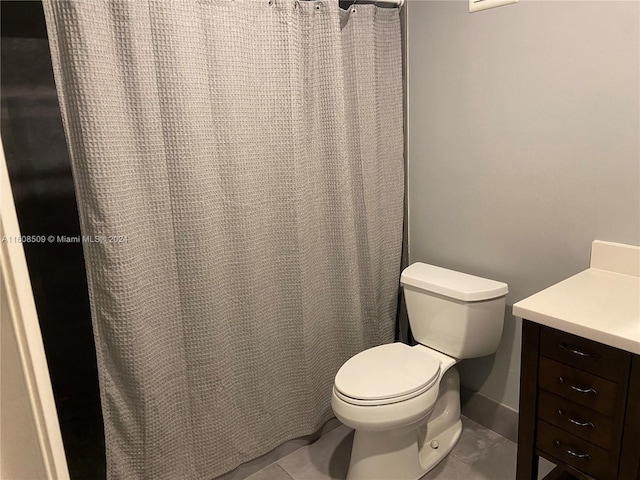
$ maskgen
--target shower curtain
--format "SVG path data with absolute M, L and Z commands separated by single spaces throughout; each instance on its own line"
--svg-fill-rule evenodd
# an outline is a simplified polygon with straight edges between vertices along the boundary
M 345 360 L 365 348 L 393 340 L 402 239 L 403 199 L 403 133 L 401 48 L 398 10 L 365 5 L 341 11 L 337 0 L 45 0 L 45 10 L 56 81 L 71 156 L 84 240 L 105 427 L 109 479 L 210 479 L 264 453 L 287 440 L 316 431 L 331 415 L 330 398 L 334 375 Z

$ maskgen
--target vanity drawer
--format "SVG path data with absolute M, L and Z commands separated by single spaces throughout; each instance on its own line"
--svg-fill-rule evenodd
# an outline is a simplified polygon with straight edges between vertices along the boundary
M 614 381 L 627 380 L 621 378 L 626 363 L 630 362 L 630 354 L 615 348 L 564 332 L 547 327 L 542 327 L 540 335 L 540 354 L 558 361 Z
M 540 389 L 539 393 L 538 414 L 539 418 L 576 436 L 605 449 L 610 449 L 612 443 L 613 427 L 612 419 L 597 412 Z
M 619 390 L 617 384 L 610 381 L 545 357 L 539 357 L 539 387 L 574 402 L 608 415 L 613 415 Z
M 611 478 L 609 473 L 612 469 L 609 452 L 553 426 L 543 421 L 538 421 L 537 430 L 536 448 L 541 452 L 545 453 L 575 468 L 580 471 L 592 476 L 598 480 L 605 480 Z

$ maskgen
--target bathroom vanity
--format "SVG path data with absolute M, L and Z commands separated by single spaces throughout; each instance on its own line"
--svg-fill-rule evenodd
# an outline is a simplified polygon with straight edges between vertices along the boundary
M 592 249 L 591 268 L 515 304 L 514 315 L 523 318 L 517 471 L 517 480 L 537 480 L 538 460 L 542 456 L 558 466 L 545 479 L 640 480 L 640 248 L 595 241 Z

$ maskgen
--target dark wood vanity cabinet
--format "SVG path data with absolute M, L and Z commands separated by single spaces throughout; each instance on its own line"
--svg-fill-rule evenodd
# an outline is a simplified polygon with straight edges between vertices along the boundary
M 640 356 L 525 320 L 523 325 L 517 470 L 517 480 L 537 480 L 539 456 L 545 458 L 558 466 L 547 478 L 576 478 L 582 480 L 640 480 Z

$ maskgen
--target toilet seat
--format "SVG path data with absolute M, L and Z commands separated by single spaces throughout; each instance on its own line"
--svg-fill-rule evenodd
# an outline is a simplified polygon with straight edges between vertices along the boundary
M 384 405 L 399 402 L 413 398 L 426 392 L 435 384 L 439 376 L 441 362 L 423 349 L 414 348 L 398 342 L 379 346 L 366 350 L 354 356 L 342 366 L 335 377 L 334 390 L 337 397 L 348 403 L 356 405 Z

